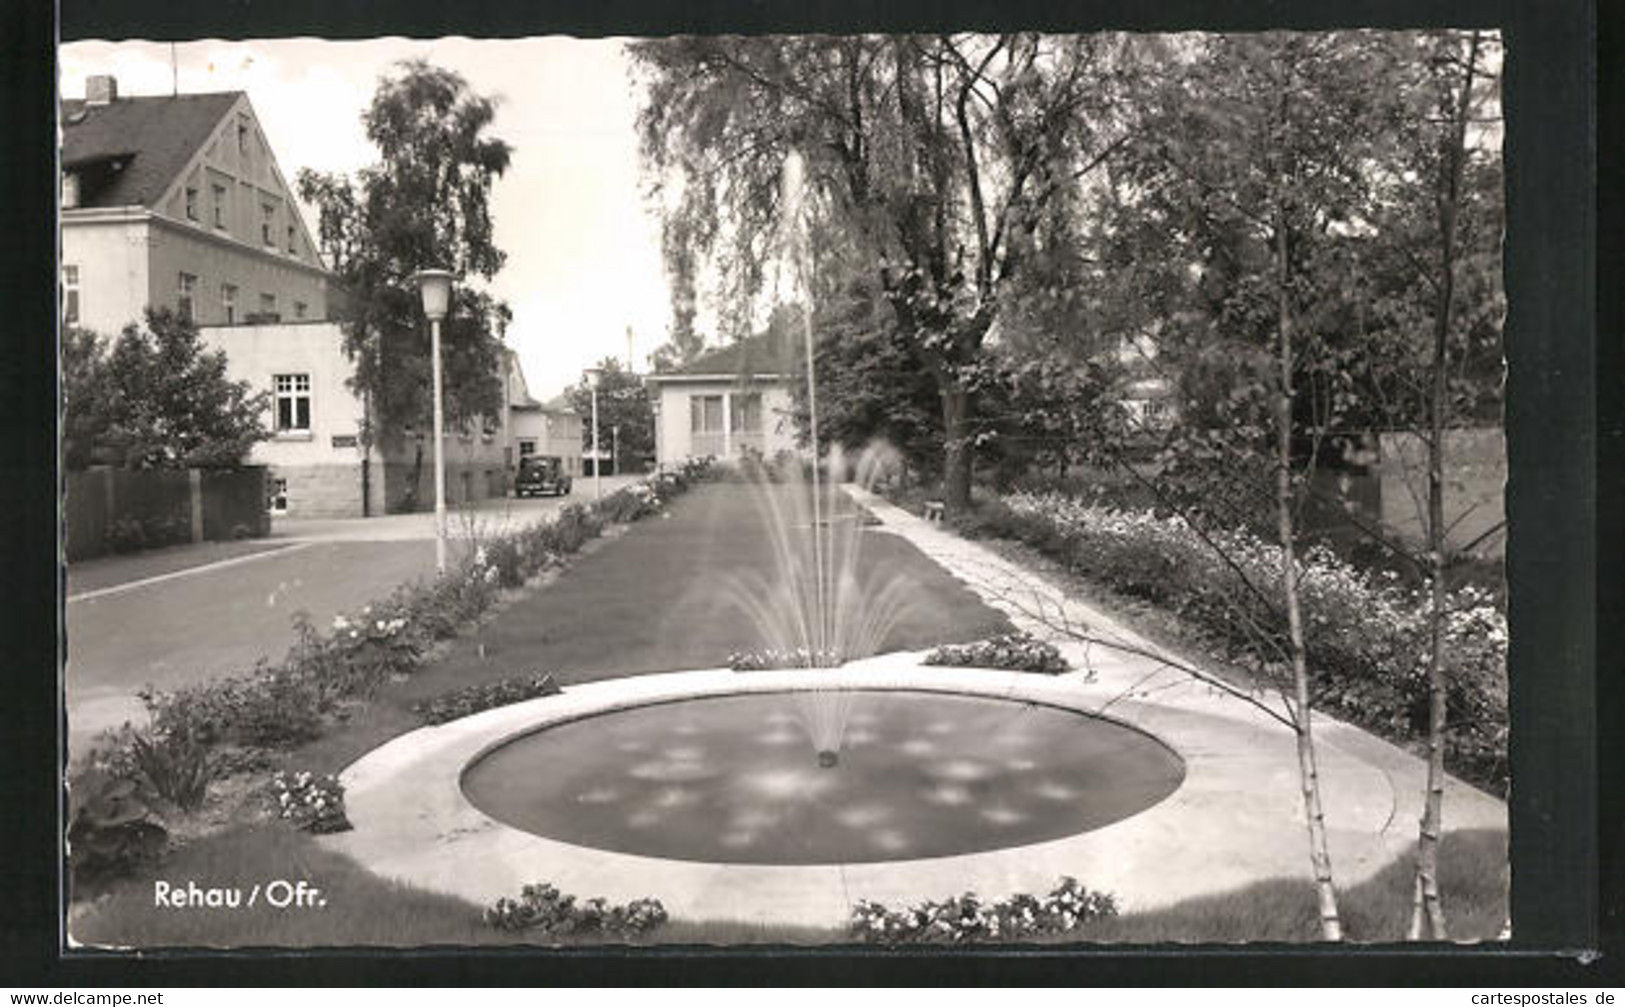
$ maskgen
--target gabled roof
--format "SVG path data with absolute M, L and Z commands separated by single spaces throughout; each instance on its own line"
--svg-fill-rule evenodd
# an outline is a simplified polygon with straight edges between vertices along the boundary
M 648 375 L 646 380 L 653 381 L 707 378 L 741 378 L 774 379 L 783 377 L 789 363 L 783 351 L 776 348 L 767 334 L 759 334 L 704 353 L 684 366 Z
M 68 169 L 117 160 L 124 162 L 103 187 L 82 194 L 81 207 L 142 206 L 155 209 L 171 184 L 207 140 L 216 126 L 242 96 L 242 91 L 171 96 L 119 98 L 107 104 L 91 104 L 75 99 L 61 101 L 62 167 Z

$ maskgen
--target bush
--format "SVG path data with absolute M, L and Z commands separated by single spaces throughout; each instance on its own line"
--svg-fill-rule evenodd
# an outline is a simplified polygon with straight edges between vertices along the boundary
M 335 776 L 327 775 L 319 776 L 308 772 L 277 772 L 269 782 L 269 793 L 272 806 L 278 816 L 300 830 L 320 834 L 346 831 L 352 828 L 344 812 L 343 788 Z
M 1066 877 L 1043 899 L 1025 893 L 988 905 L 971 893 L 941 901 L 928 901 L 906 909 L 893 910 L 873 901 L 860 900 L 854 905 L 848 929 L 853 938 L 869 943 L 966 943 L 996 940 L 1014 940 L 1069 932 L 1097 919 L 1117 916 L 1116 898 L 1109 894 L 1090 891 L 1071 877 Z
M 130 751 L 134 767 L 157 794 L 184 810 L 194 810 L 203 803 L 209 783 L 219 775 L 211 748 L 191 734 L 182 732 L 133 732 L 130 738 Z
M 768 649 L 730 653 L 727 664 L 733 671 L 748 671 L 839 667 L 844 662 L 844 657 L 835 651 L 817 652 L 801 647 L 791 651 Z
M 1045 674 L 1060 674 L 1071 670 L 1071 665 L 1053 644 L 1040 640 L 1024 632 L 1000 635 L 988 640 L 964 644 L 953 644 L 937 647 L 928 654 L 923 663 L 927 665 L 950 666 L 963 666 L 1024 671 Z
M 414 704 L 413 710 L 425 724 L 441 724 L 490 709 L 539 697 L 558 694 L 561 690 L 550 674 L 544 674 L 530 679 L 506 679 L 496 682 L 470 686 Z
M 69 861 L 74 880 L 83 882 L 124 874 L 159 855 L 167 844 L 167 831 L 156 819 L 137 782 L 92 768 L 70 787 L 68 841 Z
M 523 887 L 519 900 L 503 898 L 485 910 L 483 917 L 487 925 L 497 929 L 515 932 L 537 930 L 547 934 L 599 934 L 623 938 L 636 937 L 664 924 L 668 918 L 663 906 L 657 899 L 639 899 L 623 905 L 610 904 L 604 898 L 592 898 L 577 902 L 575 896 L 563 894 L 551 884 L 534 884 Z

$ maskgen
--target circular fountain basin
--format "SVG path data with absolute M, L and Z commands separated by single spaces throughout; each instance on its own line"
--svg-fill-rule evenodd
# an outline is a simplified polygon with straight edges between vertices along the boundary
M 1177 790 L 1185 774 L 1182 760 L 1158 740 L 1129 726 L 1055 706 L 992 697 L 896 690 L 892 691 L 767 693 L 705 697 L 632 708 L 566 722 L 505 742 L 472 762 L 461 779 L 469 803 L 499 822 L 538 836 L 585 847 L 670 860 L 769 865 L 849 864 L 952 856 L 1043 842 L 1100 828 L 1143 811 Z M 813 736 L 836 710 L 844 725 L 837 750 Z

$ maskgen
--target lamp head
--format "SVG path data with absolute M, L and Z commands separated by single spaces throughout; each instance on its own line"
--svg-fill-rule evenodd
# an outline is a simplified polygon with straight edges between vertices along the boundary
M 602 370 L 595 367 L 586 369 L 584 373 L 589 388 L 595 391 L 600 387 L 602 376 Z
M 439 269 L 425 269 L 413 274 L 418 283 L 425 315 L 433 320 L 443 319 L 448 312 L 453 275 L 450 271 Z

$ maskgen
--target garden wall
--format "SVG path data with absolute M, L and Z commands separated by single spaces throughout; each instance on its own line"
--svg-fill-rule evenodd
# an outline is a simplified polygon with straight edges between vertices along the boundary
M 67 561 L 74 562 L 114 552 L 124 552 L 190 542 L 264 536 L 270 532 L 265 468 L 254 466 L 232 469 L 142 470 L 102 467 L 66 474 L 63 507 L 63 529 Z
M 1487 535 L 1472 551 L 1491 558 L 1504 555 L 1505 531 L 1493 532 L 1505 520 L 1504 493 L 1506 462 L 1504 434 L 1499 428 L 1446 430 L 1445 447 L 1444 513 L 1448 545 L 1458 550 Z M 1381 460 L 1378 466 L 1382 522 L 1412 544 L 1422 543 L 1427 496 L 1426 446 L 1419 436 L 1409 433 L 1384 433 L 1380 435 Z

